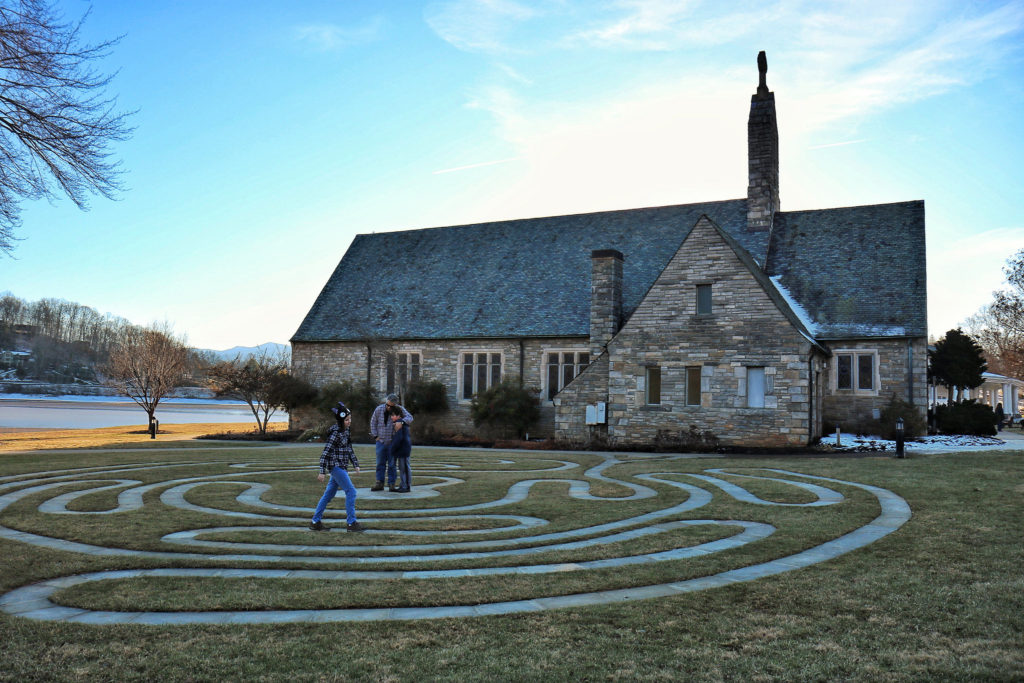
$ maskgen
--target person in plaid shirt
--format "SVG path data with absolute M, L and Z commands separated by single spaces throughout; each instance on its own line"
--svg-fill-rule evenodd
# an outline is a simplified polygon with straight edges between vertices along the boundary
M 355 509 L 356 489 L 351 480 L 347 471 L 349 463 L 353 464 L 356 474 L 361 470 L 350 441 L 351 412 L 341 401 L 331 411 L 337 419 L 337 423 L 331 427 L 326 444 L 321 455 L 318 481 L 322 482 L 329 476 L 325 491 L 315 509 L 309 528 L 315 531 L 328 530 L 321 521 L 327 505 L 335 496 L 340 487 L 345 493 L 347 532 L 361 532 L 364 528 L 357 522 Z

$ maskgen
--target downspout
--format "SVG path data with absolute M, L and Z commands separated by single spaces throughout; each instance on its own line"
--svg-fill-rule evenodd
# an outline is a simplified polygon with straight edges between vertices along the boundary
M 815 413 L 814 409 L 815 401 L 814 364 L 814 350 L 812 348 L 808 361 L 809 394 L 808 429 L 808 446 L 813 442 L 815 429 Z
M 911 406 L 915 406 L 914 399 L 913 368 L 913 362 L 912 341 L 909 337 L 907 340 L 907 354 L 908 376 L 908 402 Z
M 519 371 L 520 383 L 521 387 L 524 384 L 525 380 L 524 374 L 525 370 L 524 347 L 524 342 L 522 338 L 520 338 L 518 344 L 519 342 Z
M 367 357 L 366 380 L 367 386 L 372 388 L 372 343 L 367 342 L 366 346 L 367 350 Z

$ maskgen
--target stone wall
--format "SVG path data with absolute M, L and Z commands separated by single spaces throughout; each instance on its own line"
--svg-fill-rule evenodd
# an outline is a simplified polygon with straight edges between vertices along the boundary
M 723 445 L 781 446 L 805 444 L 818 434 L 812 408 L 812 373 L 821 369 L 821 362 L 811 344 L 782 313 L 761 284 L 709 220 L 700 221 L 618 335 L 609 343 L 607 375 L 602 369 L 580 375 L 556 406 L 557 436 L 576 439 L 587 433 L 577 401 L 598 401 L 607 387 L 609 441 L 624 445 L 648 445 L 665 436 L 689 431 L 691 425 L 701 432 L 711 432 Z M 750 367 L 764 368 L 765 384 L 764 407 L 747 408 L 747 377 Z M 648 368 L 661 370 L 661 402 L 649 405 L 645 385 Z M 696 285 L 712 285 L 712 314 L 699 316 L 696 311 Z M 700 379 L 700 405 L 687 405 L 687 368 L 698 368 Z
M 346 381 L 365 382 L 368 378 L 383 400 L 386 393 L 386 360 L 389 353 L 420 353 L 420 376 L 442 382 L 448 389 L 449 413 L 430 417 L 429 422 L 434 429 L 446 433 L 476 433 L 469 414 L 470 401 L 463 398 L 461 354 L 466 352 L 501 353 L 503 378 L 522 376 L 527 387 L 540 389 L 542 400 L 546 386 L 545 352 L 556 350 L 574 350 L 584 352 L 589 351 L 589 340 L 583 337 L 542 339 L 415 340 L 386 343 L 374 342 L 371 354 L 365 342 L 297 342 L 292 344 L 292 368 L 294 373 L 319 387 L 330 382 Z M 554 410 L 551 401 L 541 400 L 541 419 L 529 432 L 530 438 L 542 438 L 554 434 Z M 296 411 L 291 417 L 291 427 L 298 429 L 309 428 L 323 418 L 310 411 Z M 367 375 L 367 358 L 373 358 Z M 429 421 L 420 421 L 421 430 Z
M 893 397 L 912 402 L 923 416 L 927 408 L 927 342 L 925 338 L 892 340 L 886 339 L 834 340 L 827 343 L 834 356 L 829 366 L 823 409 L 826 422 L 824 428 L 826 432 L 832 432 L 837 424 L 842 428 L 852 430 L 877 418 L 879 412 Z M 837 370 L 835 356 L 848 351 L 854 353 L 875 353 L 877 358 L 875 390 L 837 389 Z M 908 363 L 908 346 L 911 358 Z

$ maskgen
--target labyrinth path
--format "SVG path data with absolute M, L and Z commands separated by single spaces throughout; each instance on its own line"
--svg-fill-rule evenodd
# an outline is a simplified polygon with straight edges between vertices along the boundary
M 157 560 L 167 567 L 108 570 L 55 578 L 15 589 L 0 597 L 2 611 L 28 619 L 96 624 L 267 623 L 423 619 L 519 613 L 664 597 L 758 579 L 814 565 L 863 547 L 895 531 L 911 517 L 910 507 L 899 495 L 875 486 L 786 470 L 695 466 L 711 462 L 682 456 L 507 452 L 416 449 L 412 494 L 369 491 L 371 474 L 356 475 L 358 519 L 368 530 L 361 534 L 345 533 L 343 492 L 328 507 L 328 533 L 305 529 L 323 486 L 315 481 L 317 451 L 310 448 L 250 449 L 232 460 L 228 448 L 202 460 L 174 461 L 171 456 L 190 457 L 187 450 L 168 449 L 164 462 L 82 467 L 0 477 L 0 538 L 53 550 L 110 558 Z M 473 591 L 442 606 L 381 606 L 315 609 L 115 611 L 60 604 L 60 591 L 99 581 L 115 592 L 120 581 L 172 577 L 197 581 L 251 579 L 301 580 L 313 585 L 346 581 L 353 592 L 373 581 L 498 580 L 502 577 L 537 577 L 540 595 L 488 602 L 488 591 Z M 801 551 L 690 578 L 686 565 L 748 547 L 774 548 L 782 530 L 760 519 L 769 508 L 802 520 L 851 505 L 851 496 L 870 502 L 875 518 Z M 652 584 L 608 589 L 610 575 L 654 570 Z M 591 590 L 560 591 L 558 579 L 583 573 Z M 745 513 L 726 518 L 707 513 L 717 500 Z M 688 534 L 715 531 L 709 541 Z M 365 462 L 372 462 L 372 452 L 359 452 Z

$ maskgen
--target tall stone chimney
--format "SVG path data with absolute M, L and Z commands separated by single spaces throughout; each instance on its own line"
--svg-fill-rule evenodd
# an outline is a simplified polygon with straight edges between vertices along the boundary
M 590 344 L 591 360 L 602 353 L 606 345 L 620 329 L 622 314 L 623 254 L 616 250 L 594 250 L 592 254 L 592 270 L 590 324 Z
M 771 233 L 774 213 L 780 210 L 779 197 L 779 169 L 778 136 L 774 95 L 766 85 L 767 62 L 765 52 L 761 51 L 758 56 L 759 84 L 756 93 L 752 97 L 748 125 L 748 209 L 747 224 L 749 230 L 763 230 Z

